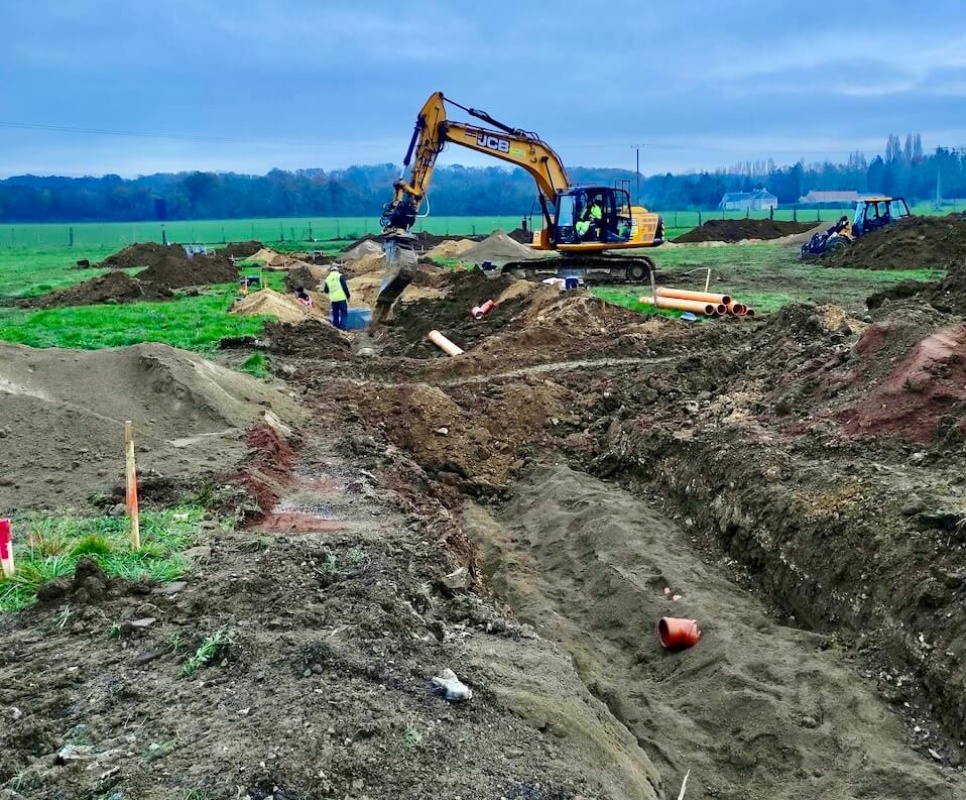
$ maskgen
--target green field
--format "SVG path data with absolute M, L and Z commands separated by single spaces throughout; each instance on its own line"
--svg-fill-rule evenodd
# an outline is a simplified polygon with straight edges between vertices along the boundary
M 40 347 L 103 348 L 150 341 L 213 354 L 220 338 L 259 335 L 264 319 L 227 314 L 238 287 L 232 285 L 208 287 L 202 294 L 169 301 L 54 309 L 39 311 L 14 307 L 16 299 L 38 295 L 103 274 L 101 269 L 76 269 L 75 262 L 84 258 L 96 263 L 126 244 L 125 237 L 146 239 L 153 230 L 160 235 L 160 226 L 102 225 L 75 226 L 75 246 L 53 242 L 66 230 L 58 225 L 25 226 L 8 232 L 22 241 L 15 247 L 0 246 L 0 339 Z M 710 289 L 730 294 L 760 313 L 769 313 L 792 301 L 833 303 L 853 313 L 862 313 L 867 295 L 905 279 L 935 280 L 943 273 L 927 269 L 900 272 L 830 269 L 799 260 L 798 248 L 766 243 L 750 245 L 707 246 L 693 245 L 651 249 L 646 252 L 656 261 L 661 284 L 703 290 L 710 269 Z M 345 246 L 346 240 L 300 241 L 310 228 L 314 236 L 358 236 L 365 230 L 367 220 L 284 220 L 289 229 L 284 242 L 271 243 L 283 250 L 318 249 L 333 253 Z M 224 234 L 230 240 L 271 237 L 264 235 L 279 230 L 280 221 L 258 220 L 254 221 L 172 223 L 167 227 L 169 238 L 204 239 Z M 505 218 L 436 218 L 424 221 L 426 230 L 456 236 L 513 227 L 520 220 Z M 606 300 L 645 313 L 657 313 L 637 301 L 649 286 L 595 288 L 594 292 Z M 673 212 L 666 220 L 697 225 L 697 212 Z M 88 241 L 116 239 L 118 244 L 79 244 L 81 230 Z M 269 286 L 281 289 L 281 275 L 270 273 Z M 251 364 L 246 368 L 258 376 L 264 373 L 264 364 Z M 23 242 L 31 237 L 50 242 L 35 246 Z M 776 218 L 791 218 L 790 211 L 776 214 Z

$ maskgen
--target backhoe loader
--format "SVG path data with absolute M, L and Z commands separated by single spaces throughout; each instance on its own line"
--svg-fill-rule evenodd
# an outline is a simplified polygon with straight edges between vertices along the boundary
M 587 283 L 646 283 L 655 266 L 649 257 L 638 255 L 620 257 L 608 251 L 659 246 L 663 242 L 664 226 L 661 217 L 640 206 L 632 206 L 627 189 L 601 186 L 572 187 L 561 158 L 534 133 L 500 123 L 485 112 L 462 106 L 438 92 L 431 95 L 419 113 L 403 164 L 404 175 L 393 183 L 394 198 L 385 205 L 380 221 L 387 264 L 377 302 L 376 320 L 383 318 L 415 274 L 417 260 L 411 231 L 427 192 L 438 155 L 449 142 L 522 167 L 535 179 L 544 225 L 533 233 L 532 248 L 536 251 L 558 251 L 561 258 L 503 263 L 498 272 L 533 279 L 552 277 L 580 277 Z M 491 127 L 447 120 L 447 102 Z
M 848 246 L 856 239 L 872 231 L 893 224 L 899 219 L 911 216 L 905 198 L 885 196 L 874 196 L 857 200 L 853 219 L 844 215 L 834 224 L 822 232 L 814 234 L 808 242 L 801 246 L 801 255 L 803 259 L 836 251 Z

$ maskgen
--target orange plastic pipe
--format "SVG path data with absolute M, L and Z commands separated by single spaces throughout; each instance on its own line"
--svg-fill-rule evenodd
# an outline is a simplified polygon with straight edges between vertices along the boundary
M 462 355 L 464 351 L 436 330 L 431 330 L 427 336 L 428 340 L 434 344 L 450 356 Z
M 667 649 L 681 649 L 693 647 L 700 639 L 701 633 L 695 620 L 678 618 L 663 617 L 659 621 L 658 634 L 661 645 Z
M 718 304 L 730 305 L 732 301 L 731 297 L 726 295 L 661 287 L 655 289 L 658 296 L 675 298 L 713 303 Z
M 686 311 L 712 316 L 716 313 L 716 308 L 714 304 L 676 298 L 664 297 L 659 296 L 656 303 L 657 307 Z M 650 296 L 643 296 L 638 299 L 640 303 L 655 305 L 655 300 Z
M 728 311 L 728 306 L 722 303 L 718 303 L 720 304 L 715 305 L 714 311 L 716 315 L 721 316 L 726 315 Z
M 755 313 L 754 309 L 750 308 L 747 308 L 745 315 L 746 316 L 750 317 L 754 317 Z

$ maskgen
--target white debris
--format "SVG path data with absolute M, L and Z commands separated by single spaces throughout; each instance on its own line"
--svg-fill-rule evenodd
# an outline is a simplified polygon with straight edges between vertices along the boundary
M 456 675 L 452 670 L 448 668 L 442 671 L 440 675 L 432 678 L 433 684 L 442 691 L 446 700 L 452 702 L 458 702 L 472 699 L 472 690 L 458 679 Z

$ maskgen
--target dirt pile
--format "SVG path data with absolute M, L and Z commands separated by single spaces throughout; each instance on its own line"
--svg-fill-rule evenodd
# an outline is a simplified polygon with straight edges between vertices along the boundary
M 233 283 L 239 279 L 239 271 L 224 252 L 212 254 L 197 254 L 190 258 L 180 245 L 165 246 L 153 243 L 130 246 L 106 259 L 99 266 L 117 269 L 147 266 L 133 278 L 125 273 L 111 273 L 74 286 L 20 302 L 25 307 L 43 308 L 166 299 L 172 296 L 172 290 L 221 283 Z
M 288 323 L 297 323 L 310 318 L 318 317 L 324 318 L 327 312 L 315 305 L 311 306 L 306 306 L 301 303 L 292 295 L 288 295 L 266 288 L 252 293 L 236 301 L 229 313 L 246 316 L 257 315 L 274 316 L 279 322 Z
M 952 214 L 944 217 L 918 216 L 900 219 L 894 225 L 874 231 L 859 238 L 851 245 L 838 251 L 823 256 L 821 262 L 823 266 L 882 270 L 935 269 L 949 269 L 957 265 L 966 264 L 966 217 L 960 214 Z
M 85 282 L 35 298 L 29 298 L 18 302 L 23 307 L 45 309 L 58 307 L 92 305 L 110 303 L 120 303 L 168 299 L 174 295 L 170 290 L 157 287 L 149 283 L 144 283 L 122 271 L 108 273 Z
M 288 255 L 279 253 L 267 248 L 263 247 L 245 259 L 254 262 L 260 262 L 267 267 L 278 268 L 284 268 L 293 263 L 295 259 Z
M 249 257 L 264 247 L 263 243 L 255 240 L 245 242 L 234 242 L 230 243 L 224 248 L 223 252 L 228 258 L 241 260 Z
M 287 271 L 284 277 L 284 285 L 287 291 L 293 292 L 300 286 L 305 289 L 311 291 L 319 287 L 326 277 L 328 270 L 322 267 L 311 264 L 300 264 Z
M 376 255 L 383 256 L 383 247 L 379 242 L 369 239 L 361 241 L 350 249 L 343 251 L 342 261 L 351 262 L 357 261 L 366 257 Z
M 432 248 L 426 253 L 426 257 L 432 259 L 455 258 L 460 258 L 467 251 L 476 246 L 477 242 L 470 239 L 462 239 L 458 240 L 447 240 Z
M 475 246 L 463 252 L 461 258 L 468 263 L 480 264 L 484 261 L 490 261 L 495 264 L 503 264 L 507 262 L 540 258 L 544 255 L 512 239 L 505 232 L 497 230 Z
M 245 456 L 244 430 L 270 412 L 291 424 L 302 417 L 287 398 L 249 376 L 219 367 L 197 355 L 156 344 L 90 352 L 49 349 L 39 350 L 16 345 L 0 344 L 0 420 L 16 420 L 16 425 L 4 428 L 4 448 L 17 455 L 17 470 L 5 473 L 0 483 L 0 509 L 47 508 L 84 504 L 91 494 L 109 492 L 123 476 L 124 421 L 133 420 L 137 433 L 139 471 L 152 481 L 180 485 L 195 484 L 239 461 Z
M 317 319 L 308 319 L 297 325 L 286 324 L 279 322 L 270 322 L 266 324 L 262 337 L 270 352 L 282 356 L 296 356 L 302 358 L 333 360 L 352 358 L 351 341 L 350 336 L 333 327 L 328 321 Z
M 672 240 L 675 243 L 687 243 L 721 241 L 731 243 L 751 239 L 769 240 L 806 232 L 816 227 L 814 222 L 806 223 L 788 222 L 772 220 L 749 219 L 725 220 L 711 219 L 702 225 Z

